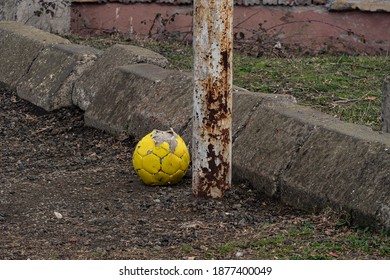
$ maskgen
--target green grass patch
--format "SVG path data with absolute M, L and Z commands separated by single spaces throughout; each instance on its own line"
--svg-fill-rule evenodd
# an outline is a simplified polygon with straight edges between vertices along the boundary
M 329 56 L 285 58 L 255 58 L 236 54 L 235 65 L 235 84 L 253 91 L 258 91 L 269 93 L 290 94 L 297 98 L 299 104 L 313 107 L 345 121 L 366 125 L 376 130 L 380 129 L 380 117 L 381 95 L 384 77 L 390 72 L 390 57 L 362 56 Z
M 375 233 L 368 230 L 354 229 L 345 226 L 339 227 L 335 225 L 325 229 L 322 225 L 309 226 L 304 224 L 298 225 L 291 225 L 287 228 L 278 226 L 274 224 L 267 224 L 259 228 L 259 232 L 251 237 L 239 238 L 210 249 L 205 254 L 218 259 L 235 258 L 237 252 L 242 252 L 243 256 L 249 256 L 253 259 L 276 259 L 283 260 L 287 259 L 302 260 L 321 260 L 344 259 L 386 259 L 390 257 L 390 239 L 388 233 L 383 232 L 379 233 Z
M 220 246 L 219 249 L 219 253 L 224 256 L 230 253 L 232 253 L 236 250 L 238 245 L 237 246 L 236 242 L 232 241 L 232 242 L 227 243 Z
M 193 250 L 192 246 L 189 244 L 184 244 L 181 249 L 183 253 L 188 254 L 192 252 Z

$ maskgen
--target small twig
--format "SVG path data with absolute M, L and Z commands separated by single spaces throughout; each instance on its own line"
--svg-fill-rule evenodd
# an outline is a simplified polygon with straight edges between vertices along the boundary
M 339 100 L 334 101 L 333 104 L 344 103 L 362 102 L 365 101 L 375 101 L 377 98 L 373 96 L 368 96 L 367 94 L 360 98 L 351 99 L 347 98 L 339 98 Z
M 32 135 L 35 135 L 46 131 L 52 129 L 52 126 L 48 126 L 48 127 L 41 128 L 33 132 Z
M 359 68 L 364 69 L 377 71 L 381 71 L 385 72 L 390 70 L 390 68 L 381 69 L 379 68 L 369 66 L 365 66 L 357 64 L 347 63 L 340 63 L 344 66 L 350 66 L 352 68 Z M 339 63 L 339 62 L 337 63 L 331 63 L 331 65 L 338 65 Z
M 354 79 L 359 79 L 366 78 L 368 77 L 363 77 L 354 75 L 348 72 L 342 70 L 342 71 L 339 72 L 344 75 L 345 75 Z
M 333 102 L 334 103 L 348 103 L 357 102 L 364 101 L 364 99 L 363 98 L 351 99 L 344 98 L 340 98 L 340 99 Z

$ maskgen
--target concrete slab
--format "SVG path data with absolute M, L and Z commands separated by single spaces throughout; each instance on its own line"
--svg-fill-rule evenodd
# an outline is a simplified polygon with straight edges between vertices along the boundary
M 176 71 L 166 70 L 160 67 L 149 64 L 136 64 L 116 68 L 109 79 L 110 82 L 104 85 L 97 93 L 85 113 L 85 121 L 86 125 L 105 130 L 111 133 L 117 134 L 123 132 L 127 132 L 137 138 L 141 137 L 155 129 L 166 130 L 173 128 L 177 133 L 181 134 L 184 140 L 189 140 L 189 136 L 185 132 L 192 114 L 192 100 L 190 95 L 192 92 L 192 81 L 190 76 Z
M 301 145 L 285 170 L 280 175 L 280 197 L 282 201 L 299 208 L 313 211 L 328 207 L 345 210 L 350 214 L 354 224 L 365 226 L 390 228 L 390 135 L 376 133 L 366 127 L 345 123 L 326 115 L 307 108 L 298 109 L 290 107 L 278 113 L 298 122 L 311 126 L 305 142 Z
M 312 128 L 307 124 L 298 122 L 279 113 L 274 107 L 264 106 L 259 105 L 252 110 L 250 119 L 235 138 L 233 145 L 233 178 L 238 181 L 244 180 L 249 182 L 261 192 L 273 197 L 279 197 L 279 184 L 278 179 L 282 172 L 286 169 L 290 162 L 295 156 L 300 147 L 306 140 L 307 136 Z M 283 110 L 287 106 L 282 106 Z
M 234 143 L 241 132 L 251 121 L 253 117 L 255 112 L 259 106 L 271 107 L 278 106 L 287 106 L 292 104 L 296 104 L 296 100 L 293 96 L 280 94 L 280 95 L 271 94 L 257 93 L 251 92 L 245 89 L 234 86 L 233 89 L 233 129 L 233 134 L 232 138 Z
M 116 134 L 127 132 L 135 137 L 140 138 L 154 129 L 166 130 L 172 128 L 190 145 L 192 136 L 192 113 L 193 85 L 192 77 L 187 73 L 176 71 L 167 70 L 151 64 L 135 64 L 116 68 L 112 75 L 107 75 L 108 81 L 97 93 L 85 113 L 85 124 Z M 239 132 L 249 120 L 252 107 L 261 105 L 266 106 L 273 106 L 285 104 L 292 104 L 296 102 L 292 96 L 284 95 L 254 94 L 243 89 L 234 87 L 234 101 L 236 105 L 234 111 L 233 131 Z M 116 104 L 112 107 L 107 106 L 114 99 Z
M 260 104 L 253 112 L 250 120 L 236 138 L 233 147 L 233 179 L 248 181 L 259 191 L 282 201 L 297 208 L 315 211 L 329 207 L 335 209 L 342 209 L 350 214 L 354 224 L 365 226 L 390 228 L 390 135 L 377 133 L 366 127 L 342 122 L 330 116 L 308 108 L 292 104 L 279 106 L 266 107 Z
M 0 24 L 0 66 L 0 82 L 9 87 L 15 88 L 19 81 L 29 70 L 32 64 L 42 50 L 47 47 L 56 44 L 69 44 L 70 42 L 66 39 L 60 37 L 17 22 L 9 21 L 2 21 Z
M 166 58 L 152 51 L 139 47 L 128 45 L 120 45 L 118 44 L 106 50 L 103 54 L 97 61 L 93 67 L 84 73 L 84 74 L 75 84 L 73 95 L 73 103 L 85 111 L 96 94 L 104 85 L 110 82 L 108 76 L 109 78 L 116 67 L 138 63 L 148 63 L 157 65 L 162 67 L 166 66 L 168 62 Z
M 14 4 L 16 7 L 16 20 L 35 27 L 48 32 L 59 34 L 69 34 L 70 30 L 70 22 L 71 6 L 69 1 L 60 0 L 28 1 L 17 1 L 17 3 L 13 0 Z M 52 5 L 45 5 L 44 1 L 51 4 Z
M 85 124 L 100 129 L 107 131 L 113 134 L 118 134 L 123 132 L 127 132 L 129 119 L 136 107 L 140 106 L 140 99 L 150 94 L 153 90 L 154 83 L 158 83 L 169 75 L 169 72 L 159 68 L 155 68 L 151 70 L 151 76 L 143 77 L 145 75 L 138 76 L 137 72 L 140 72 L 140 68 L 135 70 L 133 66 L 129 65 L 113 69 L 111 74 L 107 75 L 108 79 L 107 83 L 102 84 L 85 112 Z M 131 136 L 137 133 L 130 130 Z
M 89 47 L 73 44 L 65 45 L 59 44 L 42 50 L 31 65 L 28 71 L 19 81 L 17 88 L 17 93 L 20 97 L 29 101 L 34 104 L 43 108 L 48 111 L 55 110 L 64 107 L 72 106 L 72 94 L 74 83 L 82 74 L 88 68 L 93 64 L 100 52 L 96 49 Z
M 191 121 L 193 109 L 192 99 L 193 89 L 193 83 L 191 75 L 177 71 L 168 71 L 170 72 L 166 79 L 154 84 L 152 91 L 146 98 L 142 98 L 140 103 L 136 106 L 134 111 L 129 119 L 128 126 L 128 132 L 138 131 L 140 137 L 150 132 L 154 129 L 167 130 L 171 128 L 180 135 L 187 144 L 190 144 L 192 136 L 192 125 Z
M 386 133 L 390 133 L 390 76 L 387 76 L 384 81 L 382 94 L 381 123 L 382 121 L 381 128 L 382 132 Z

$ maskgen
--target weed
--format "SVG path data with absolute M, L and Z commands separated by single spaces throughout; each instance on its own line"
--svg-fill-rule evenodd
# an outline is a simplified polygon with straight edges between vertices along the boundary
M 219 249 L 219 253 L 223 255 L 224 256 L 238 249 L 236 248 L 238 247 L 236 243 L 234 242 L 228 242 L 228 243 L 221 245 Z
M 188 254 L 192 252 L 193 250 L 192 246 L 188 244 L 184 244 L 183 246 L 182 244 L 181 250 L 184 252 L 182 253 Z
M 223 258 L 235 256 L 232 253 L 240 251 L 245 252 L 253 258 L 260 259 L 283 259 L 306 260 L 356 259 L 368 259 L 385 258 L 390 256 L 390 238 L 387 232 L 382 232 L 376 233 L 367 229 L 356 228 L 354 229 L 347 226 L 341 226 L 338 224 L 337 217 L 329 217 L 327 213 L 323 213 L 322 215 L 310 217 L 294 223 L 286 225 L 278 224 L 265 224 L 259 227 L 258 232 L 252 236 L 247 236 L 230 241 L 219 246 L 211 246 L 207 252 L 208 256 L 214 258 Z

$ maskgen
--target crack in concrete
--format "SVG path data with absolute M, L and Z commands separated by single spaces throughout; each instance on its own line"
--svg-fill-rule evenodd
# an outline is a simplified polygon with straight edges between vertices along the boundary
M 240 127 L 238 127 L 237 131 L 233 133 L 232 138 L 232 143 L 234 144 L 235 141 L 246 127 L 250 122 L 252 118 L 253 113 L 257 110 L 257 108 L 263 103 L 262 99 L 261 101 L 259 101 L 255 104 L 247 115 L 246 119 Z
M 25 72 L 20 79 L 20 80 L 24 78 L 30 71 L 33 65 L 40 55 L 45 48 L 41 48 L 35 57 L 34 57 L 32 61 L 27 68 Z
M 186 131 L 190 124 L 193 118 L 194 117 L 190 117 L 186 123 L 179 129 L 179 133 L 177 134 L 182 135 L 183 135 L 185 131 Z M 187 144 L 189 144 L 188 142 Z
M 287 162 L 284 166 L 275 173 L 274 180 L 275 184 L 274 185 L 276 190 L 274 194 L 274 198 L 280 199 L 281 195 L 282 187 L 281 179 L 282 175 L 286 173 L 289 169 L 290 170 L 293 164 L 300 153 L 301 149 L 312 135 L 315 130 L 315 126 L 311 126 L 313 127 L 310 127 L 308 132 L 304 133 L 298 140 L 299 140 L 296 144 L 295 148 L 289 157 L 288 156 Z

